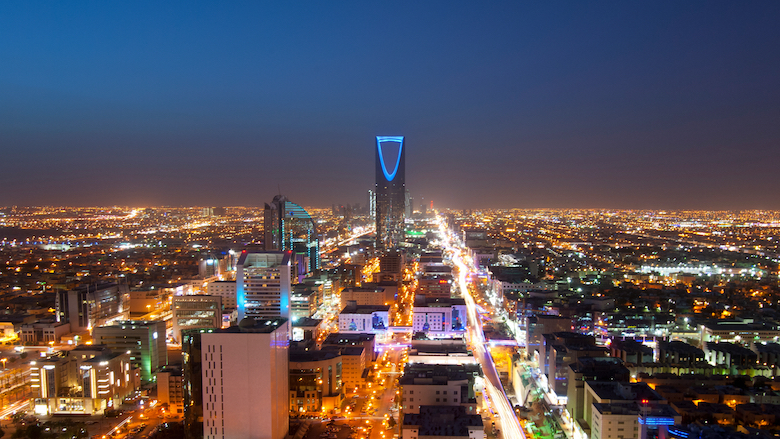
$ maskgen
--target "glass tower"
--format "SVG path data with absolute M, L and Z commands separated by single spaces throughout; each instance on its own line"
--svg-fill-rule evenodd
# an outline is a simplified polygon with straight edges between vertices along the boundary
M 306 263 L 299 263 L 299 269 L 303 270 L 303 274 L 314 271 L 320 268 L 319 240 L 315 222 L 304 208 L 297 204 L 290 202 L 285 196 L 277 195 L 270 204 L 266 203 L 264 210 L 264 217 L 265 251 L 292 251 L 298 260 L 300 256 L 306 259 Z

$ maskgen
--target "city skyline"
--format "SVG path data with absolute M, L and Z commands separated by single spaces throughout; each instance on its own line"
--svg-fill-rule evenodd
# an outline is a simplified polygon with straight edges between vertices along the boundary
M 774 163 L 780 160 L 780 124 L 777 119 L 780 60 L 780 5 L 772 2 L 536 5 L 516 3 L 481 4 L 430 2 L 382 6 L 353 3 L 334 8 L 328 5 L 188 4 L 5 5 L 0 21 L 0 38 L 9 42 L 0 52 L 8 62 L 0 74 L 0 144 L 7 167 L 0 175 L 0 205 L 260 206 L 280 192 L 306 207 L 363 202 L 372 185 L 373 138 L 384 133 L 401 133 L 415 145 L 408 158 L 408 185 L 414 198 L 432 201 L 439 208 L 780 209 Z

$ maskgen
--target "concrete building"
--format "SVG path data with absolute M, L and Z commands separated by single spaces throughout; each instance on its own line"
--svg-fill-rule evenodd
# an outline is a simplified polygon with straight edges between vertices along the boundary
M 468 412 L 464 406 L 424 406 L 419 409 L 419 413 L 405 414 L 401 428 L 401 439 L 421 439 L 436 438 L 459 439 L 484 439 L 485 435 L 483 421 L 480 415 Z
M 630 382 L 630 371 L 625 367 L 620 359 L 608 357 L 584 357 L 576 359 L 577 361 L 569 365 L 569 371 L 567 401 L 566 406 L 571 418 L 580 422 L 584 419 L 584 412 L 585 384 L 587 381 L 594 382 Z
M 339 332 L 346 333 L 376 333 L 385 332 L 390 328 L 389 313 L 389 306 L 359 306 L 354 303 L 351 303 L 341 311 L 338 318 L 339 322 Z
M 178 367 L 166 366 L 156 372 L 157 392 L 157 400 L 159 404 L 167 404 L 169 414 L 176 416 L 182 416 L 184 407 L 183 392 L 183 374 L 182 369 Z
M 152 382 L 154 378 L 153 372 L 163 366 L 167 365 L 167 347 L 165 338 L 166 330 L 165 321 L 118 321 L 109 326 L 96 327 L 93 331 L 93 339 L 96 344 L 103 344 L 113 351 L 118 352 L 128 352 L 133 366 L 139 368 L 142 383 Z
M 467 414 L 476 414 L 477 403 L 474 388 L 474 380 L 481 372 L 479 365 L 443 365 L 409 364 L 406 368 L 404 375 L 399 378 L 398 385 L 401 391 L 401 402 L 404 416 L 410 413 L 420 413 L 421 406 L 461 406 L 465 408 Z
M 130 355 L 125 352 L 110 351 L 106 346 L 79 346 L 71 350 L 55 354 L 44 359 L 30 361 L 31 386 L 34 410 L 38 415 L 67 414 L 80 414 L 85 415 L 102 414 L 106 409 L 117 408 L 121 405 L 124 398 L 131 395 L 140 382 L 139 371 L 131 364 Z
M 237 299 L 236 297 L 237 285 L 236 281 L 215 281 L 213 282 L 209 282 L 206 288 L 206 294 L 212 296 L 218 296 L 222 297 L 222 303 L 225 310 L 237 309 Z
M 723 366 L 732 368 L 737 367 L 749 367 L 757 365 L 758 355 L 754 352 L 738 344 L 726 342 L 709 342 L 704 345 L 704 350 L 705 360 L 710 364 L 714 366 Z
M 658 362 L 666 364 L 684 366 L 692 366 L 705 361 L 704 353 L 701 349 L 681 341 L 658 341 Z
M 22 324 L 20 328 L 19 337 L 23 343 L 37 345 L 48 345 L 51 343 L 58 343 L 62 336 L 71 333 L 70 324 L 57 322 L 52 319 L 47 319 L 43 320 L 39 320 L 33 323 Z
M 553 392 L 557 398 L 557 404 L 565 404 L 568 393 L 569 365 L 584 357 L 607 357 L 609 352 L 606 347 L 596 346 L 594 337 L 572 332 L 558 332 L 551 334 L 544 334 L 544 340 L 541 358 L 546 360 L 539 365 L 542 366 L 542 372 L 546 375 L 549 391 Z
M 592 428 L 591 439 L 628 439 L 632 438 L 643 439 L 650 437 L 658 437 L 663 438 L 668 437 L 668 427 L 682 422 L 682 416 L 670 406 L 665 404 L 607 403 L 594 403 L 591 421 Z
M 731 320 L 714 320 L 700 325 L 700 332 L 701 334 L 700 345 L 711 342 L 717 343 L 722 342 L 726 342 L 745 345 L 746 346 L 754 342 L 776 342 L 780 341 L 780 328 L 777 324 L 763 321 L 757 321 L 753 319 L 740 318 Z
M 548 334 L 558 332 L 572 331 L 572 318 L 555 315 L 537 315 L 527 318 L 526 345 L 529 357 L 539 356 L 542 353 L 540 352 L 543 340 L 543 334 Z M 537 358 L 538 364 L 542 364 L 541 359 Z
M 355 346 L 359 346 L 365 349 L 367 361 L 372 362 L 376 360 L 377 356 L 375 348 L 375 334 L 371 333 L 332 333 L 326 337 L 321 346 L 323 349 L 327 347 L 337 347 L 342 348 Z
M 220 328 L 222 324 L 222 296 L 189 295 L 187 296 L 173 296 L 171 305 L 173 328 L 173 337 L 177 342 L 181 343 L 181 331 L 186 329 L 209 328 Z
M 584 410 L 582 419 L 588 422 L 588 424 L 581 423 L 580 426 L 589 437 L 601 437 L 602 431 L 599 427 L 599 436 L 595 436 L 597 428 L 594 425 L 594 417 L 599 418 L 595 413 L 599 410 L 595 409 L 596 404 L 605 404 L 620 403 L 635 404 L 641 401 L 646 401 L 652 405 L 657 405 L 666 401 L 645 383 L 592 382 L 587 380 L 585 383 Z M 625 437 L 639 437 L 637 436 L 631 436 L 628 430 L 624 430 Z M 612 433 L 608 429 L 607 433 Z M 602 421 L 599 425 L 603 425 Z
M 386 306 L 392 303 L 395 299 L 395 291 L 382 286 L 374 285 L 368 285 L 361 287 L 351 287 L 345 288 L 341 291 L 340 300 L 340 304 L 342 309 L 346 307 L 350 302 L 354 302 L 359 306 Z
M 323 327 L 323 320 L 319 319 L 305 318 L 297 318 L 292 324 L 292 333 L 291 340 L 296 342 L 304 340 L 311 340 L 316 341 L 320 336 L 324 330 Z
M 468 322 L 465 303 L 464 299 L 454 298 L 428 298 L 420 295 L 416 295 L 413 309 L 412 328 L 414 332 L 421 332 L 434 333 L 442 335 L 451 335 L 457 333 L 463 333 L 468 326 Z
M 290 351 L 289 364 L 289 409 L 291 413 L 307 413 L 320 412 L 331 413 L 340 406 L 343 399 L 342 388 L 342 371 L 343 365 L 341 353 L 338 349 L 328 350 L 308 350 L 296 349 Z
M 640 365 L 654 362 L 654 353 L 652 348 L 632 339 L 619 339 L 613 341 L 609 347 L 610 354 L 612 357 L 619 358 L 624 362 L 636 365 Z
M 58 323 L 70 323 L 72 332 L 83 332 L 96 327 L 106 325 L 113 321 L 127 318 L 128 314 L 127 306 L 129 291 L 127 285 L 112 283 L 100 283 L 87 285 L 68 291 L 57 291 L 55 299 L 55 318 Z
M 282 318 L 286 320 L 290 320 L 290 299 L 292 280 L 291 252 L 253 252 L 243 251 L 237 263 L 236 275 L 238 320 L 240 321 L 247 317 L 258 319 L 267 319 Z
M 418 288 L 416 294 L 420 294 L 432 298 L 451 298 L 451 289 L 453 281 L 453 278 L 451 274 L 434 273 L 427 273 L 419 277 L 418 282 Z
M 200 334 L 203 396 L 203 439 L 249 438 L 266 439 L 284 439 L 289 430 L 288 403 L 288 365 L 289 337 L 287 320 L 282 318 L 257 320 L 245 318 L 237 326 Z

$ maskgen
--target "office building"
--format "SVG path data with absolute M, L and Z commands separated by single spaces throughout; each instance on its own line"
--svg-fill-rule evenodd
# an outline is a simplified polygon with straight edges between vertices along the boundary
M 397 286 L 393 287 L 386 287 L 372 284 L 361 287 L 351 287 L 343 289 L 340 296 L 340 303 L 342 309 L 348 306 L 352 302 L 359 306 L 383 306 L 392 303 L 395 299 L 395 293 L 397 290 Z
M 375 185 L 376 207 L 376 247 L 383 250 L 397 248 L 404 240 L 405 225 L 404 221 L 406 193 L 405 180 L 405 142 L 403 136 L 376 136 L 376 181 Z
M 184 403 L 183 398 L 183 373 L 181 367 L 167 366 L 157 371 L 156 375 L 157 389 L 157 400 L 159 404 L 167 404 L 169 413 L 173 416 L 177 417 L 182 416 Z
M 127 318 L 128 314 L 127 304 L 129 300 L 129 290 L 127 285 L 112 283 L 99 283 L 86 285 L 67 291 L 58 291 L 55 300 L 56 314 L 55 312 L 56 321 L 60 323 L 69 323 L 71 332 L 77 333 L 86 331 L 96 327 L 108 324 L 112 321 Z
M 171 306 L 173 326 L 173 339 L 178 342 L 181 342 L 181 332 L 185 329 L 210 328 L 220 328 L 222 324 L 222 298 L 219 296 L 195 295 L 189 295 L 187 296 L 173 296 Z
M 289 409 L 291 413 L 319 412 L 322 410 L 329 413 L 340 406 L 343 400 L 342 385 L 342 357 L 339 350 L 315 350 L 295 349 L 290 351 L 289 364 L 289 379 L 290 405 Z
M 298 268 L 301 272 L 296 274 L 303 276 L 320 268 L 319 240 L 315 222 L 304 208 L 297 204 L 291 202 L 281 195 L 276 195 L 270 204 L 266 203 L 264 210 L 264 247 L 266 251 L 291 251 L 298 264 Z
M 201 346 L 203 417 L 203 433 L 205 439 L 247 438 L 268 439 L 282 439 L 287 436 L 289 428 L 288 409 L 289 405 L 288 378 L 289 326 L 286 319 L 259 319 L 245 318 L 235 327 L 200 334 Z
M 131 365 L 130 354 L 110 350 L 104 346 L 79 346 L 69 351 L 64 351 L 46 358 L 30 362 L 30 385 L 36 414 L 42 415 L 65 414 L 75 414 L 86 415 L 101 414 L 107 409 L 120 407 L 124 398 L 131 395 L 139 383 L 138 370 Z
M 164 321 L 117 321 L 111 325 L 94 328 L 92 336 L 95 343 L 104 345 L 115 352 L 125 352 L 129 354 L 131 363 L 140 370 L 141 381 L 145 383 L 150 382 L 154 379 L 153 372 L 167 363 L 166 327 Z
M 452 290 L 453 278 L 451 274 L 427 273 L 419 277 L 417 293 L 432 298 L 450 298 Z
M 207 295 L 212 296 L 220 296 L 222 299 L 222 305 L 225 310 L 235 310 L 237 307 L 237 290 L 236 281 L 214 281 L 208 283 L 206 290 Z
M 236 276 L 236 286 L 238 317 L 239 322 L 246 317 L 261 319 L 271 319 L 280 317 L 286 319 L 290 319 L 291 269 L 291 252 L 268 251 L 264 252 L 255 252 L 243 251 L 237 263 Z
M 404 375 L 399 378 L 398 385 L 400 389 L 401 402 L 404 415 L 412 413 L 420 413 L 422 406 L 463 406 L 468 414 L 476 414 L 477 402 L 474 388 L 475 378 L 482 373 L 479 364 L 447 365 L 409 364 L 406 368 Z

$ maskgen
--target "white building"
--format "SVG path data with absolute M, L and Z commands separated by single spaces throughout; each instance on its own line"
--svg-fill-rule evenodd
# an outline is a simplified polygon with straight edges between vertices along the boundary
M 455 333 L 462 333 L 466 330 L 468 323 L 465 301 L 462 299 L 449 299 L 439 298 L 437 299 L 427 299 L 423 302 L 417 301 L 413 309 L 412 328 L 414 332 L 425 332 L 440 333 L 444 335 Z
M 353 304 L 344 308 L 339 315 L 339 332 L 346 333 L 365 333 L 370 332 L 374 333 L 385 332 L 389 329 L 390 325 L 389 318 L 389 306 L 358 306 Z
M 201 335 L 201 347 L 203 398 L 203 417 L 204 439 L 248 438 L 263 439 L 284 439 L 289 428 L 288 410 L 289 406 L 288 356 L 289 344 L 287 319 L 254 319 L 246 318 L 237 326 Z
M 243 251 L 237 263 L 236 276 L 236 287 L 238 318 L 239 322 L 246 317 L 261 319 L 270 319 L 280 317 L 290 320 L 291 266 L 291 252 L 251 252 Z
M 668 437 L 667 428 L 672 425 L 682 423 L 682 417 L 671 407 L 665 404 L 619 403 L 593 403 L 591 421 L 591 439 L 643 439 L 647 437 Z
M 420 413 L 421 406 L 464 406 L 467 414 L 476 414 L 477 403 L 474 391 L 474 379 L 480 372 L 479 365 L 449 365 L 409 364 L 403 376 L 399 378 L 398 385 L 401 390 L 403 414 Z
M 237 309 L 237 304 L 236 293 L 237 285 L 237 281 L 216 281 L 207 283 L 206 294 L 212 296 L 218 296 L 222 297 L 222 304 L 225 309 Z

